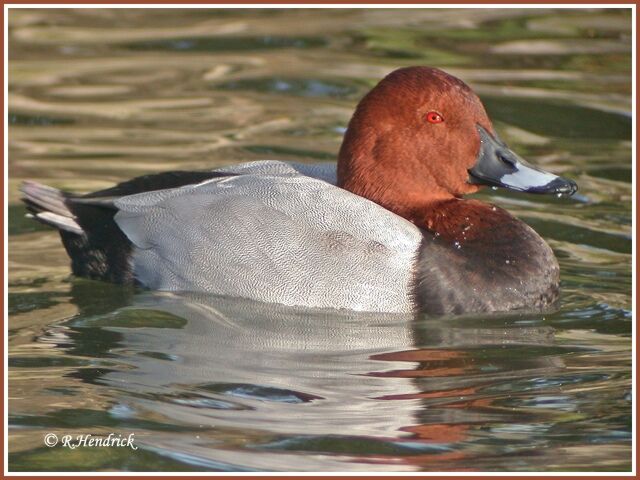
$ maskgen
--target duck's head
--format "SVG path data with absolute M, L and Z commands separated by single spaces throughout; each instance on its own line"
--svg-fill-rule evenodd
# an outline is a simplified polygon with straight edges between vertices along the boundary
M 434 202 L 451 199 L 476 192 L 483 184 L 532 193 L 555 193 L 572 194 L 578 189 L 574 182 L 532 166 L 508 148 L 497 135 L 478 96 L 462 81 L 438 69 L 426 67 L 409 67 L 397 70 L 388 75 L 361 100 L 350 122 L 339 154 L 338 171 L 338 185 L 376 202 L 402 215 L 413 210 L 427 207 Z

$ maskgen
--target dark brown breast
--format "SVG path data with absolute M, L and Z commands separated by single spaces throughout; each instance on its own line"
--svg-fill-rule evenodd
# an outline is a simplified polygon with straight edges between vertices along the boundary
M 414 292 L 418 310 L 431 314 L 458 314 L 472 312 L 493 312 L 520 309 L 541 309 L 547 307 L 557 299 L 559 287 L 559 266 L 551 248 L 533 229 L 504 210 L 481 202 L 458 200 L 440 209 L 437 213 L 431 212 L 423 230 L 424 237 L 415 265 L 416 277 Z

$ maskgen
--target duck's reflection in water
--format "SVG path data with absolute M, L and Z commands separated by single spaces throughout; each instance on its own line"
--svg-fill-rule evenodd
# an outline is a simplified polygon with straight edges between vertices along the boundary
M 131 415 L 159 419 L 181 428 L 144 436 L 143 445 L 189 462 L 213 468 L 233 468 L 234 464 L 269 470 L 296 470 L 298 463 L 308 470 L 384 470 L 461 469 L 467 457 L 476 455 L 473 433 L 489 424 L 509 422 L 520 415 L 500 405 L 499 384 L 533 374 L 540 375 L 563 368 L 557 355 L 518 356 L 518 346 L 552 348 L 553 330 L 543 326 L 519 327 L 514 315 L 481 328 L 451 318 L 427 319 L 412 316 L 334 311 L 314 311 L 197 294 L 143 293 L 116 313 L 122 320 L 107 328 L 118 331 L 123 339 L 115 352 L 125 367 L 105 374 L 99 382 L 117 388 L 119 405 Z

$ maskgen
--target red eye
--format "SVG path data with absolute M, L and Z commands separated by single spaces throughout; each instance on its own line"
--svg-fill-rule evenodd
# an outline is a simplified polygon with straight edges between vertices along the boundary
M 428 112 L 426 116 L 426 120 L 430 123 L 434 124 L 443 122 L 444 118 L 438 113 L 434 111 L 430 111 L 432 112 Z

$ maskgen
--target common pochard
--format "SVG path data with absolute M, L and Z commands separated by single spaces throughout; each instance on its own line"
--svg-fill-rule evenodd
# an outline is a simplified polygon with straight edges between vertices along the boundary
M 525 192 L 574 194 L 577 184 L 531 165 L 509 149 L 499 138 L 477 95 L 464 82 L 436 68 L 408 67 L 391 72 L 360 101 L 346 131 L 337 164 L 312 165 L 263 160 L 204 172 L 169 172 L 135 178 L 108 189 L 79 196 L 29 181 L 22 186 L 23 198 L 35 218 L 59 229 L 75 275 L 162 290 L 198 291 L 296 306 L 388 312 L 422 312 L 440 314 L 546 308 L 557 299 L 559 287 L 559 266 L 550 247 L 533 229 L 503 209 L 481 201 L 462 198 L 487 185 Z

